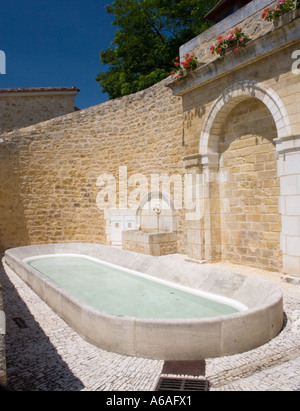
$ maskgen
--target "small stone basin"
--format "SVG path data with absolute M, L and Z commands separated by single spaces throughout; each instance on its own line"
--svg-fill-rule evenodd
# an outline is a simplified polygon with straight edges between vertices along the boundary
M 152 232 L 136 231 L 132 230 L 123 232 L 122 237 L 122 248 L 125 250 L 132 251 L 149 255 L 156 256 L 161 256 L 166 255 L 173 254 L 177 253 L 177 236 L 176 232 Z

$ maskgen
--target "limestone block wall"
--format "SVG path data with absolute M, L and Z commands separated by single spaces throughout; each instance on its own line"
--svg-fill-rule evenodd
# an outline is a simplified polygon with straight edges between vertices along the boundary
M 75 88 L 37 88 L 33 89 L 0 89 L 0 133 L 18 128 L 24 127 L 74 112 L 74 98 L 77 94 L 79 90 Z
M 116 203 L 114 208 L 124 208 L 124 198 L 119 197 L 120 167 L 127 172 L 126 184 L 132 175 L 139 173 L 149 182 L 149 192 L 151 188 L 151 173 L 183 175 L 182 160 L 185 151 L 182 142 L 182 111 L 181 98 L 172 95 L 163 82 L 142 92 L 25 128 L 1 135 L 0 152 L 0 250 L 22 245 L 57 242 L 80 242 L 109 243 L 109 222 L 105 217 L 105 211 L 97 206 L 97 195 L 105 188 L 112 191 L 114 187 L 109 182 L 114 181 L 116 189 Z M 185 218 L 183 210 L 177 210 L 177 218 L 178 243 L 180 251 L 185 251 Z M 133 184 L 128 186 L 128 197 L 138 184 Z M 105 179 L 107 175 L 111 177 L 109 181 Z
M 275 141 L 277 135 L 274 121 L 270 113 L 264 104 L 255 99 L 250 99 L 239 104 L 225 121 L 220 138 L 219 149 L 220 154 L 219 185 L 220 211 L 221 249 L 221 259 L 281 271 L 282 261 L 282 254 L 280 248 L 281 218 L 279 211 L 280 181 L 277 175 L 277 155 Z

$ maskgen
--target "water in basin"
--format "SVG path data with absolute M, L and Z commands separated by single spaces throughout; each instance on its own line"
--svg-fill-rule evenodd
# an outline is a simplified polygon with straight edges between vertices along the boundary
M 27 263 L 42 274 L 80 300 L 96 309 L 109 314 L 140 318 L 149 319 L 195 319 L 233 314 L 241 311 L 236 307 L 222 303 L 182 289 L 178 289 L 150 279 L 143 275 L 136 275 L 128 270 L 82 256 L 53 255 L 28 259 Z

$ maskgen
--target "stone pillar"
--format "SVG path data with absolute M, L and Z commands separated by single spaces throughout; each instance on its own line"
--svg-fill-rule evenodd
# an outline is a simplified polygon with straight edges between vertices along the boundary
M 203 212 L 203 187 L 201 183 L 203 180 L 203 172 L 201 162 L 201 155 L 198 154 L 189 156 L 183 158 L 183 165 L 185 170 L 184 187 L 184 196 L 186 212 L 187 242 L 187 252 L 189 257 L 198 260 L 205 260 L 205 246 Z
M 202 157 L 202 161 L 204 180 L 204 219 L 205 241 L 205 256 L 207 261 L 212 262 L 220 261 L 222 257 L 221 244 L 221 223 L 220 204 L 219 181 L 218 175 L 219 169 L 219 153 L 211 153 Z
M 187 234 L 187 248 L 189 257 L 204 261 L 218 261 L 221 257 L 221 241 L 220 218 L 220 201 L 218 189 L 217 175 L 218 169 L 218 158 L 208 160 L 207 156 L 202 156 L 198 154 L 184 157 L 183 162 L 185 170 L 185 191 Z
M 277 149 L 279 153 L 278 168 L 281 189 L 280 208 L 282 216 L 281 246 L 283 254 L 283 272 L 288 275 L 296 277 L 300 277 L 300 135 L 276 139 Z

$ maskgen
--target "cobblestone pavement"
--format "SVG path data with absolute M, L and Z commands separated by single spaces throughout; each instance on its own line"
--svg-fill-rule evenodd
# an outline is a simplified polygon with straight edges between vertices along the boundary
M 124 356 L 102 350 L 88 343 L 75 332 L 42 301 L 3 261 L 0 271 L 0 277 L 3 287 L 4 306 L 7 318 L 6 352 L 7 360 L 7 379 L 9 387 L 14 390 L 25 391 L 77 391 L 154 391 L 162 370 L 164 362 Z M 280 281 L 280 275 L 242 267 L 245 274 L 262 276 L 278 284 L 284 292 L 284 306 L 286 317 L 285 326 L 280 335 L 267 344 L 249 352 L 237 355 L 215 359 L 206 359 L 206 378 L 210 381 L 212 391 L 268 391 L 300 391 L 300 287 Z M 22 318 L 28 328 L 19 328 L 14 319 L 18 317 Z M 220 266 L 241 272 L 241 267 L 221 263 Z

